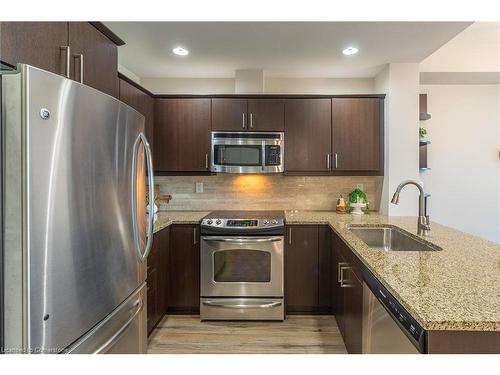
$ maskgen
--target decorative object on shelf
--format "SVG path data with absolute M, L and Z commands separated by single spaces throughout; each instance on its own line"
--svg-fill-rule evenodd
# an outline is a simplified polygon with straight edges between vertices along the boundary
M 361 190 L 362 189 L 356 188 L 349 195 L 349 208 L 351 209 L 350 213 L 354 215 L 364 215 L 363 209 L 367 208 L 367 206 L 368 202 L 366 194 Z
M 337 201 L 336 210 L 337 213 L 341 214 L 345 214 L 346 212 L 346 203 L 342 195 L 342 193 Z

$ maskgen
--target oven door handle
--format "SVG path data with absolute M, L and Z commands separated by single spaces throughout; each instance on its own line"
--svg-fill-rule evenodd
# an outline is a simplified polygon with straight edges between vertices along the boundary
M 261 304 L 227 304 L 209 301 L 203 301 L 202 303 L 207 306 L 213 307 L 226 308 L 240 309 L 253 308 L 272 308 L 277 307 L 282 305 L 282 303 L 280 302 L 273 302 Z
M 205 241 L 214 242 L 222 242 L 245 243 L 253 243 L 274 242 L 281 241 L 284 239 L 281 237 L 277 237 L 255 238 L 251 238 L 219 237 L 203 237 L 201 238 Z

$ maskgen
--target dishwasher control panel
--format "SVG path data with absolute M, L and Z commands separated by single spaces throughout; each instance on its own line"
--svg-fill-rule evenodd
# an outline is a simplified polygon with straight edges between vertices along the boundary
M 371 273 L 365 272 L 363 275 L 364 280 L 376 297 L 389 313 L 394 320 L 395 320 L 406 335 L 410 338 L 413 343 L 421 353 L 425 353 L 425 331 L 423 328 L 408 312 L 387 290 Z

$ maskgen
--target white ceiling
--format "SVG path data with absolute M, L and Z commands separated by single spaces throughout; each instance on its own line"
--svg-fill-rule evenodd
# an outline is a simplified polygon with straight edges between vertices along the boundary
M 468 26 L 469 22 L 259 22 L 106 22 L 107 26 L 125 41 L 126 45 L 119 48 L 119 63 L 140 77 L 233 77 L 236 69 L 264 69 L 266 76 L 287 77 L 374 77 L 385 64 L 391 62 L 420 62 Z M 359 48 L 359 54 L 345 57 L 340 51 L 350 45 Z M 170 51 L 177 46 L 183 46 L 191 52 L 188 56 L 176 56 Z

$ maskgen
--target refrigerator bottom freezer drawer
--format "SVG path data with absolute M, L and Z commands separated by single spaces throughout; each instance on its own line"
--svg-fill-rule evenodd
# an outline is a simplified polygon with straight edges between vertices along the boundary
M 147 347 L 146 306 L 146 284 L 144 283 L 129 297 L 101 322 L 92 329 L 74 344 L 67 349 L 64 353 L 77 354 L 142 354 L 146 353 Z
M 201 320 L 273 320 L 283 321 L 285 317 L 284 312 L 284 302 L 283 298 L 200 298 L 200 316 Z

